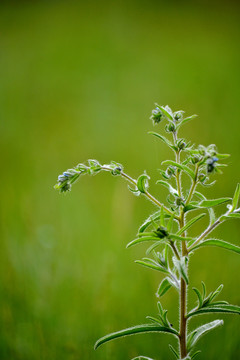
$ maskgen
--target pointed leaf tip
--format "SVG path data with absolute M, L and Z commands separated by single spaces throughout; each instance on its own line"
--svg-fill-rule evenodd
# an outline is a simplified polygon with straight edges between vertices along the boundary
M 171 328 L 161 326 L 154 324 L 141 324 L 143 325 L 139 325 L 124 329 L 107 335 L 101 338 L 95 343 L 94 348 L 95 350 L 100 346 L 105 343 L 115 339 L 118 338 L 136 334 L 152 332 L 157 332 L 170 333 L 176 336 L 178 336 L 178 335 L 177 331 Z

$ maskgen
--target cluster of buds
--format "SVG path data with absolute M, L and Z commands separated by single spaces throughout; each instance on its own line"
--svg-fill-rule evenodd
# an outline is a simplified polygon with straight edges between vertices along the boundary
M 156 107 L 153 111 L 152 109 L 152 113 L 150 117 L 150 118 L 153 122 L 154 125 L 159 123 L 162 119 L 163 117 L 163 113 L 159 107 L 157 105 Z
M 178 149 L 180 150 L 184 150 L 188 145 L 188 143 L 187 145 L 184 139 L 179 139 L 177 143 Z
M 162 226 L 161 226 L 157 228 L 158 229 L 153 232 L 157 235 L 157 238 L 158 236 L 161 240 L 162 239 L 168 236 L 169 235 L 165 228 Z
M 156 105 L 155 109 L 153 109 L 150 118 L 153 122 L 154 125 L 159 124 L 161 120 L 165 119 L 169 122 L 168 123 L 165 128 L 166 132 L 175 132 L 177 128 L 177 122 L 182 122 L 183 118 L 184 111 L 178 110 L 180 111 L 173 112 L 171 108 L 168 106 L 159 106 L 158 104 L 154 104 Z
M 55 184 L 55 189 L 59 190 L 61 193 L 64 192 L 70 191 L 71 189 L 72 184 L 76 182 L 78 179 L 80 175 L 88 174 L 90 175 L 94 175 L 101 171 L 102 170 L 108 170 L 110 171 L 112 175 L 117 176 L 115 175 L 120 175 L 123 169 L 122 165 L 113 161 L 110 164 L 106 165 L 102 165 L 96 160 L 91 159 L 89 160 L 88 161 L 88 165 L 82 164 L 78 164 L 75 168 L 71 169 L 69 169 L 62 174 L 58 176 L 58 180 L 56 186 Z
M 216 163 L 219 159 L 215 156 L 212 157 L 207 159 L 206 163 L 207 165 L 207 172 L 208 174 L 213 172 L 216 166 Z
M 183 118 L 184 111 L 180 111 L 182 110 L 178 111 L 177 111 L 173 113 L 173 119 L 176 121 L 181 121 Z
M 55 185 L 55 189 L 59 189 L 60 192 L 66 192 L 71 190 L 71 187 L 72 183 L 76 181 L 80 175 L 81 173 L 81 171 L 74 169 L 69 169 L 66 171 L 62 173 L 64 174 L 59 175 L 57 184 Z

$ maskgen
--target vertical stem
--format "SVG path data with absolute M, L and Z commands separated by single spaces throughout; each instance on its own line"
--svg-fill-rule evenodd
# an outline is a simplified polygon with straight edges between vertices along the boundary
M 187 355 L 186 339 L 187 335 L 187 320 L 186 316 L 187 308 L 187 286 L 185 281 L 181 276 L 180 291 L 180 326 L 179 337 L 180 353 L 181 359 L 185 358 Z M 180 173 L 177 169 L 176 178 L 177 188 L 179 197 L 183 196 L 182 195 L 181 182 L 181 178 Z M 180 212 L 179 221 L 179 225 L 180 229 L 184 227 L 184 212 L 182 208 L 181 208 Z M 186 256 L 188 252 L 187 251 L 186 242 L 182 240 L 182 245 L 181 254 L 182 256 Z M 176 162 L 180 164 L 180 150 L 176 150 Z M 173 135 L 175 146 L 177 143 L 177 134 L 176 131 Z M 183 234 L 183 238 L 185 236 L 184 232 Z
M 181 357 L 182 359 L 186 357 L 187 353 L 186 343 L 187 331 L 187 326 L 186 328 L 187 322 L 186 316 L 187 306 L 187 286 L 185 281 L 181 276 L 180 293 L 180 339 L 179 337 L 180 345 L 180 351 Z M 182 244 L 182 256 L 186 256 L 187 254 L 187 250 L 185 241 L 183 241 Z M 184 215 L 183 211 L 182 211 L 180 219 L 180 227 L 181 229 L 184 225 Z

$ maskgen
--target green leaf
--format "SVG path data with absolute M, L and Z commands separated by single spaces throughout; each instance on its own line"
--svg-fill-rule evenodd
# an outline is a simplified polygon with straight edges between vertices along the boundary
M 174 166 L 188 174 L 194 181 L 195 179 L 195 174 L 193 170 L 192 170 L 188 167 L 186 165 L 180 164 L 171 160 L 167 160 L 162 162 L 162 165 L 170 165 Z
M 148 133 L 148 134 L 153 135 L 158 138 L 162 140 L 166 145 L 172 149 L 172 150 L 177 151 L 177 147 L 172 144 L 167 138 L 155 132 L 151 131 L 149 132 Z
M 179 261 L 177 258 L 173 257 L 173 262 L 175 266 L 178 271 L 179 275 L 183 278 L 187 285 L 189 282 L 187 272 L 187 266 L 188 258 L 184 256 L 185 257 L 181 257 Z
M 163 207 L 161 207 L 160 214 L 160 226 L 164 227 L 165 229 L 165 220 L 164 211 Z
M 222 284 L 213 292 L 212 293 L 209 298 L 208 302 L 211 303 L 212 303 L 212 302 L 214 299 L 215 298 L 219 295 L 223 288 L 223 284 Z
M 166 279 L 163 279 L 159 286 L 159 287 L 156 294 L 158 298 L 159 297 L 162 297 L 171 287 L 172 286 L 168 279 L 169 278 L 164 278 Z
M 238 183 L 235 191 L 232 203 L 232 211 L 233 211 L 237 208 L 240 196 L 240 183 Z
M 231 219 L 232 218 L 233 219 L 237 218 L 238 220 L 240 217 L 240 213 L 231 213 L 225 216 L 222 217 L 226 218 L 230 218 Z
M 167 230 L 169 233 L 172 229 L 173 224 L 175 215 L 174 212 L 169 219 L 168 222 L 167 226 Z
M 200 208 L 197 203 L 198 202 L 192 202 L 188 204 L 189 205 L 184 206 L 184 213 L 189 212 L 187 211 L 195 210 Z
M 169 191 L 172 195 L 177 196 L 178 196 L 178 191 L 170 185 L 167 181 L 159 180 L 155 183 L 158 184 L 160 184 L 168 188 Z
M 200 350 L 196 351 L 193 355 L 192 353 L 191 358 L 193 360 L 196 356 L 200 354 L 202 352 Z
M 128 187 L 128 188 L 134 195 L 139 196 L 141 193 L 137 188 L 133 189 L 129 184 Z
M 153 324 L 142 324 L 119 331 L 109 334 L 99 339 L 95 344 L 94 348 L 95 350 L 101 345 L 114 339 L 131 335 L 143 333 L 157 332 L 170 333 L 174 335 L 174 336 L 178 336 L 178 335 L 177 331 L 171 328 L 160 326 Z
M 161 326 L 165 326 L 161 323 L 159 322 L 162 321 L 158 318 L 156 318 L 152 316 L 146 316 L 147 319 L 151 321 L 155 324 L 157 324 Z
M 155 251 L 155 248 L 159 246 L 159 245 L 163 243 L 161 240 L 159 241 L 157 241 L 150 246 L 146 251 L 146 255 L 149 255 L 154 249 Z
M 140 227 L 138 231 L 140 233 L 144 232 L 147 227 L 151 225 L 154 221 L 156 221 L 160 219 L 160 210 L 158 210 L 158 211 L 149 216 Z M 169 217 L 169 215 L 164 215 L 167 217 Z
M 201 282 L 203 290 L 203 296 L 202 294 L 203 299 L 205 299 L 206 293 L 206 286 L 204 282 L 202 280 Z
M 196 118 L 198 115 L 194 114 L 194 115 L 188 117 L 182 120 L 177 126 L 177 128 L 178 128 L 184 124 Z
M 182 228 L 177 232 L 177 235 L 181 235 L 184 232 L 196 222 L 201 219 L 201 218 L 205 216 L 205 213 L 201 214 L 197 216 L 192 219 Z
M 231 154 L 223 154 L 217 153 L 216 156 L 219 160 L 225 159 L 231 156 L 229 155 Z
M 183 237 L 176 234 L 171 234 L 173 233 L 169 234 L 169 238 L 173 239 L 173 240 L 188 241 L 192 241 L 195 239 L 191 237 Z
M 189 210 L 201 209 L 205 208 L 208 209 L 214 206 L 220 205 L 225 203 L 232 200 L 230 199 L 232 198 L 219 198 L 221 199 L 203 200 L 201 202 L 193 201 L 184 207 L 184 212 L 191 211 Z M 209 212 L 209 213 L 211 217 L 211 222 L 215 215 L 214 212 L 212 213 Z
M 187 318 L 189 318 L 193 316 L 198 315 L 210 313 L 217 313 L 240 314 L 240 306 L 225 304 L 219 304 L 215 305 L 211 304 L 207 306 L 200 309 L 193 310 L 188 313 Z
M 214 210 L 211 208 L 206 209 L 208 210 L 210 219 L 210 225 L 211 225 L 215 222 L 216 218 Z M 194 194 L 202 200 L 207 200 L 205 196 L 199 192 L 195 191 L 195 193 Z
M 165 106 L 159 106 L 158 104 L 158 106 L 162 111 L 167 118 L 171 120 L 173 120 L 172 111 L 169 107 L 168 105 L 164 107 Z
M 199 207 L 202 207 L 207 208 L 215 206 L 220 205 L 227 202 L 233 200 L 230 198 L 218 198 L 220 199 L 204 200 L 199 203 Z
M 170 349 L 173 353 L 177 359 L 179 359 L 179 355 L 177 351 L 175 349 L 170 343 L 169 346 Z
M 148 181 L 150 178 L 145 172 L 144 174 L 140 175 L 137 180 L 137 186 L 138 190 L 142 193 L 146 193 L 147 189 L 148 191 L 149 186 Z
M 224 248 L 224 249 L 232 251 L 237 253 L 240 254 L 240 247 L 237 246 L 222 240 L 216 239 L 208 239 L 204 241 L 203 241 L 191 248 L 191 251 L 195 250 L 198 248 L 206 246 L 214 246 Z
M 151 263 L 144 261 L 140 260 L 136 260 L 135 263 L 136 263 L 149 268 L 155 270 L 165 273 L 168 273 L 168 270 L 167 270 L 156 263 L 156 264 Z
M 154 359 L 144 356 L 137 356 L 139 357 L 135 357 L 132 359 L 130 360 L 154 360 Z
M 197 288 L 192 288 L 193 290 L 196 294 L 198 298 L 199 304 L 199 306 L 197 307 L 201 308 L 203 304 L 203 298 L 200 292 Z
M 128 248 L 132 246 L 143 242 L 150 241 L 158 241 L 159 239 L 158 237 L 150 236 L 143 236 L 138 238 L 137 238 L 133 240 L 127 244 L 126 248 Z
M 189 334 L 187 338 L 187 347 L 188 351 L 192 349 L 200 338 L 208 332 L 213 329 L 214 329 L 219 326 L 223 325 L 223 320 L 216 320 L 209 323 L 203 325 L 199 327 Z

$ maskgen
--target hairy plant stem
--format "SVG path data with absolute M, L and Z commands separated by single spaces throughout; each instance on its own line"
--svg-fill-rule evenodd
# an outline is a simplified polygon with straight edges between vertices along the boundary
M 188 196 L 186 201 L 185 206 L 188 205 L 189 201 L 190 202 L 195 190 L 196 186 L 198 182 L 198 179 L 197 181 L 199 167 L 200 166 L 196 165 L 195 174 L 195 178 L 193 182 L 192 183 Z
M 182 359 L 186 357 L 187 353 L 186 343 L 187 331 L 187 320 L 186 316 L 187 308 L 187 285 L 184 279 L 181 276 L 180 293 L 180 330 L 179 334 L 180 348 L 180 354 Z M 180 219 L 179 223 L 180 229 L 184 226 L 184 213 L 182 209 L 181 212 Z M 184 240 L 182 243 L 182 256 L 186 256 L 187 254 L 186 242 Z
M 194 247 L 202 240 L 212 231 L 220 224 L 223 222 L 219 220 L 221 219 L 218 219 L 211 225 L 198 237 L 193 244 L 189 247 L 188 252 Z
M 187 354 L 186 340 L 187 336 L 187 285 L 184 279 L 181 276 L 180 287 L 180 322 L 179 339 L 180 353 L 181 359 L 186 358 Z M 180 170 L 177 170 L 176 177 L 176 182 L 178 194 L 179 197 L 182 197 L 181 180 Z M 180 229 L 184 227 L 184 221 L 185 223 L 183 207 L 180 208 L 179 223 L 179 227 Z M 185 240 L 181 242 L 181 255 L 186 257 L 188 253 Z M 176 162 L 180 164 L 180 150 L 176 150 Z M 177 133 L 174 131 L 173 136 L 175 147 L 177 144 Z M 192 192 L 190 189 L 190 193 L 193 193 L 194 189 L 193 187 Z M 185 237 L 185 231 L 182 236 Z
M 156 205 L 161 208 L 162 207 L 166 213 L 170 214 L 168 215 L 173 215 L 173 212 L 166 207 L 166 206 L 161 203 L 152 195 L 147 191 L 144 194 L 148 199 Z M 137 186 L 137 181 L 134 179 L 130 177 L 130 176 L 123 172 L 121 172 L 121 176 L 127 180 L 128 181 L 135 186 Z M 102 166 L 102 170 L 110 171 L 109 170 L 109 168 L 103 167 Z M 178 221 L 178 217 L 174 217 L 177 219 Z

